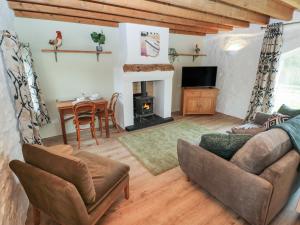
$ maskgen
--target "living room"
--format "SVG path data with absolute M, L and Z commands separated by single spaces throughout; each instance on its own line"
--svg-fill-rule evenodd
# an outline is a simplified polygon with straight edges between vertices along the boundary
M 300 79 L 300 19 L 300 3 L 294 0 L 230 1 L 133 0 L 129 1 L 111 0 L 84 1 L 74 0 L 54 1 L 40 0 L 5 0 L 0 3 L 0 83 L 2 116 L 1 120 L 0 165 L 1 177 L 0 218 L 1 224 L 46 224 L 131 224 L 215 224 L 290 225 L 299 223 L 300 199 L 298 172 L 300 141 Z

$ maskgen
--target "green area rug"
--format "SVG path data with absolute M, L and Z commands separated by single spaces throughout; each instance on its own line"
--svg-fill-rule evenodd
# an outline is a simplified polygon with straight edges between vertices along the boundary
M 178 138 L 180 138 L 190 142 L 198 145 L 202 136 L 201 135 L 212 131 L 204 127 L 191 122 L 185 121 L 176 122 L 161 126 L 131 133 L 125 136 L 119 137 L 119 141 L 124 144 L 135 157 L 154 175 L 157 175 L 162 173 L 177 166 L 178 166 L 177 151 L 177 142 Z

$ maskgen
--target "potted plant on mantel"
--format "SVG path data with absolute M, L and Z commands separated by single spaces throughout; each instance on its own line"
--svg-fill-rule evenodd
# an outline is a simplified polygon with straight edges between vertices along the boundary
M 91 33 L 91 37 L 94 42 L 98 44 L 96 47 L 96 50 L 100 52 L 104 51 L 103 50 L 103 47 L 101 45 L 105 44 L 105 40 L 106 40 L 105 35 L 102 30 L 101 33 L 99 33 L 95 32 Z

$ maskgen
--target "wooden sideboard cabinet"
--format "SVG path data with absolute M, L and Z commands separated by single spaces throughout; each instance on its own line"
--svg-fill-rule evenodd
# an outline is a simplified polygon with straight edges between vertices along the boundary
M 215 114 L 216 110 L 216 103 L 219 90 L 220 89 L 214 88 L 182 88 L 182 115 L 184 116 L 190 114 Z

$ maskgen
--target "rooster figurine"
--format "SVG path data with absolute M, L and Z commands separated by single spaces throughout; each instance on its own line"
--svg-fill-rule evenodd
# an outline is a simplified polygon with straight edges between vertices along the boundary
M 49 44 L 53 46 L 55 51 L 55 59 L 57 63 L 57 54 L 56 50 L 60 47 L 62 46 L 62 36 L 61 31 L 56 31 L 56 38 L 52 40 L 49 40 Z

